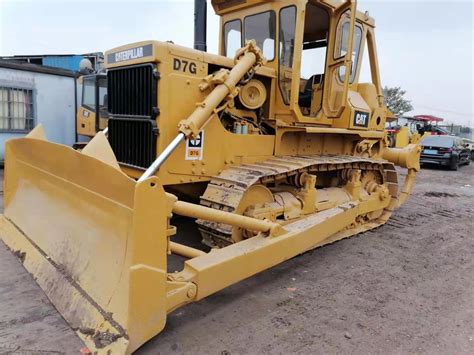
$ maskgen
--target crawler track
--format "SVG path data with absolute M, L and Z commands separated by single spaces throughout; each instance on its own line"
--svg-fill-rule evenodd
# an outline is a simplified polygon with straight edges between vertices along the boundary
M 256 164 L 246 164 L 226 169 L 218 176 L 212 179 L 201 199 L 201 205 L 229 212 L 235 212 L 239 205 L 246 191 L 253 185 L 260 184 L 267 186 L 271 186 L 283 181 L 292 184 L 300 174 L 305 172 L 317 175 L 323 172 L 341 172 L 348 169 L 360 169 L 362 173 L 369 171 L 378 172 L 381 179 L 380 183 L 386 183 L 391 195 L 395 199 L 398 193 L 398 176 L 393 164 L 386 161 L 354 156 L 278 156 Z M 205 244 L 212 245 L 227 245 L 232 243 L 232 227 L 228 225 L 201 220 L 197 221 Z M 391 211 L 386 210 L 383 216 L 384 222 L 388 219 Z

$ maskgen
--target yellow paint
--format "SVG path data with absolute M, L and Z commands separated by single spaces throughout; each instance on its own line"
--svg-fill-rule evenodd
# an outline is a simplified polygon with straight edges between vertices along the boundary
M 77 134 L 92 137 L 97 133 L 96 128 L 96 115 L 94 111 L 90 110 L 83 106 L 81 106 L 77 113 L 76 120 L 76 124 Z
M 168 312 L 200 299 L 308 250 L 382 225 L 411 192 L 419 166 L 419 145 L 411 145 L 403 149 L 389 149 L 386 145 L 385 122 L 388 112 L 384 105 L 378 68 L 373 19 L 355 10 L 355 1 L 324 0 L 316 3 L 325 8 L 330 16 L 326 78 L 322 87 L 314 87 L 314 95 L 322 95 L 321 107 L 311 106 L 311 115 L 304 115 L 299 107 L 300 75 L 306 0 L 228 2 L 216 0 L 211 3 L 221 17 L 221 23 L 269 10 L 278 14 L 283 7 L 296 6 L 296 24 L 294 66 L 284 69 L 284 85 L 292 89 L 290 100 L 285 104 L 280 89 L 278 59 L 266 62 L 252 43 L 247 44 L 234 59 L 181 47 L 172 43 L 146 41 L 115 48 L 105 55 L 151 44 L 151 54 L 142 58 L 107 64 L 108 69 L 155 62 L 160 75 L 157 98 L 160 113 L 156 120 L 158 135 L 156 150 L 159 155 L 180 131 L 190 139 L 205 131 L 203 160 L 185 160 L 185 144 L 177 148 L 156 175 L 137 184 L 143 170 L 119 165 L 106 137 L 84 122 L 95 122 L 91 112 L 85 120 L 82 107 L 76 121 L 86 135 L 96 136 L 81 152 L 48 142 L 40 126 L 27 137 L 6 142 L 5 211 L 0 220 L 0 236 L 11 249 L 24 257 L 24 263 L 59 311 L 91 350 L 101 353 L 130 353 L 163 330 Z M 207 253 L 173 242 L 174 228 L 170 224 L 172 213 L 232 226 L 235 243 Z M 352 34 L 356 25 L 362 28 L 361 57 L 365 44 L 368 50 L 372 77 L 372 83 L 358 83 L 362 58 L 358 61 L 354 82 L 337 78 L 340 66 L 351 67 L 351 55 L 333 59 L 340 35 L 337 29 L 344 22 L 348 23 Z M 241 186 L 225 189 L 226 182 L 232 181 L 233 168 L 244 165 L 256 174 L 261 168 L 273 171 L 270 181 L 260 180 L 245 192 L 242 201 L 234 194 Z M 235 134 L 220 121 L 221 112 L 263 120 L 269 133 Z M 222 182 L 210 196 L 218 202 L 226 202 L 230 211 L 181 201 L 169 193 L 175 191 L 194 199 L 199 198 L 209 181 L 218 177 Z M 247 106 L 260 105 L 262 114 L 239 104 L 238 97 L 246 79 L 255 69 L 259 99 L 265 97 L 264 103 L 252 100 L 251 89 L 243 89 Z M 175 252 L 190 258 L 181 272 L 167 274 L 167 252 Z M 330 161 L 323 170 L 311 171 L 297 161 L 311 158 L 316 162 L 324 157 Z M 197 66 L 195 72 L 174 70 L 174 59 L 191 61 Z M 394 164 L 408 169 L 408 177 L 400 190 Z M 367 125 L 357 125 L 354 119 L 356 111 L 367 112 Z M 98 347 L 92 338 L 101 334 L 113 342 Z M 378 180 L 375 172 L 383 168 L 384 172 Z M 236 206 L 233 214 L 229 206 Z
M 86 146 L 82 151 L 82 154 L 90 156 L 100 160 L 105 163 L 119 170 L 121 169 L 117 161 L 113 151 L 108 143 L 106 136 L 103 132 L 98 132 Z

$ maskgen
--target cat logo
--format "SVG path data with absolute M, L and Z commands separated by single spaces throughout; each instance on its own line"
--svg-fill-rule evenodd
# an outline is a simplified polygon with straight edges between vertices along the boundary
M 354 126 L 361 127 L 368 127 L 369 119 L 369 113 L 365 112 L 357 111 L 355 111 L 354 120 Z
M 119 63 L 125 61 L 133 60 L 138 59 L 145 57 L 152 56 L 153 52 L 153 48 L 152 44 L 148 44 L 148 45 L 132 48 L 123 51 L 112 53 L 107 54 L 107 64 Z
M 186 154 L 185 159 L 188 160 L 202 160 L 203 158 L 204 133 L 204 131 L 203 131 L 194 139 L 190 139 L 186 141 Z

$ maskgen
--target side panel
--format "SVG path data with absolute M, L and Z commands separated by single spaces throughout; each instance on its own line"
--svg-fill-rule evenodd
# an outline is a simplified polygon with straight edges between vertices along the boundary
M 158 137 L 157 142 L 157 152 L 162 152 L 178 133 L 178 125 L 180 121 L 187 118 L 194 110 L 199 103 L 203 101 L 209 91 L 201 91 L 198 86 L 206 76 L 221 67 L 222 63 L 216 62 L 216 57 L 204 56 L 213 64 L 205 63 L 203 53 L 198 51 L 168 44 L 164 44 L 154 53 L 161 58 L 157 68 L 160 74 L 160 78 L 158 82 L 158 105 L 160 112 L 157 118 Z M 186 144 L 181 144 L 159 171 L 158 175 L 165 185 L 171 185 L 202 181 L 207 181 L 229 165 L 249 161 L 262 160 L 273 155 L 275 139 L 273 135 L 238 135 L 225 130 L 218 117 L 214 116 L 204 130 L 202 159 L 186 160 Z M 138 178 L 143 172 L 139 170 L 127 169 L 126 173 Z

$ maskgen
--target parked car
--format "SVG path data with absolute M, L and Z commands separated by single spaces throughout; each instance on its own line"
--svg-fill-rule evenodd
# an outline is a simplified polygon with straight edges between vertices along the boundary
M 422 149 L 420 164 L 435 164 L 449 167 L 452 170 L 457 170 L 460 165 L 465 164 L 470 164 L 471 152 L 461 138 L 454 136 L 449 136 L 446 135 L 442 136 L 428 136 L 422 139 L 421 143 Z
M 464 138 L 463 139 L 464 143 L 466 144 L 468 149 L 469 149 L 471 154 L 470 156 L 471 160 L 474 160 L 474 142 L 471 140 Z

